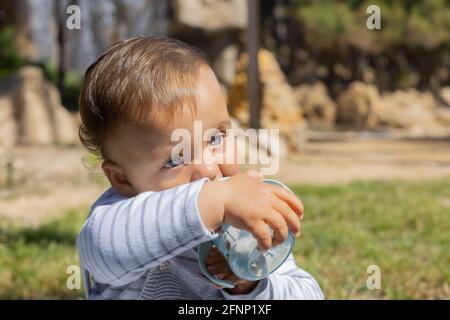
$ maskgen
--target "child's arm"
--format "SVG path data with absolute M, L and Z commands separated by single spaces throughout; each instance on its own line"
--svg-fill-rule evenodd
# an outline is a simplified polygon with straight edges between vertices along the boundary
M 280 268 L 266 278 L 259 281 L 258 285 L 250 293 L 241 295 L 235 295 L 227 293 L 224 289 L 222 292 L 226 300 L 239 300 L 243 299 L 250 300 L 307 300 L 324 299 L 324 296 L 316 280 L 308 273 L 297 266 L 293 257 L 292 253 Z
M 212 231 L 216 229 L 224 222 L 252 232 L 263 248 L 269 248 L 272 244 L 272 237 L 267 227 L 268 224 L 274 232 L 274 243 L 285 241 L 289 228 L 294 233 L 299 233 L 300 227 L 299 219 L 303 214 L 303 206 L 299 199 L 285 190 L 266 184 L 247 174 L 238 174 L 225 181 L 213 181 L 205 183 L 205 178 L 194 182 L 159 192 L 145 192 L 131 198 L 123 199 L 112 204 L 94 206 L 90 216 L 83 227 L 77 240 L 77 244 L 81 263 L 94 277 L 99 283 L 107 283 L 114 286 L 121 286 L 137 279 L 147 270 L 201 243 L 215 238 Z
M 160 192 L 145 192 L 131 198 L 120 199 L 112 204 L 103 205 L 100 203 L 94 206 L 77 239 L 77 245 L 81 263 L 94 277 L 96 281 L 116 286 L 125 285 L 139 278 L 147 270 L 201 243 L 212 239 L 215 235 L 202 224 L 197 207 L 197 200 L 198 194 L 207 178 Z

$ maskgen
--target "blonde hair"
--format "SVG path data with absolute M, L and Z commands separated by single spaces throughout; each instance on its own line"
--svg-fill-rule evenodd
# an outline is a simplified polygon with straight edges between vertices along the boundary
M 151 118 L 153 124 L 159 121 L 170 121 L 176 111 L 189 99 L 191 105 L 195 106 L 195 88 L 201 66 L 208 66 L 207 59 L 200 50 L 176 39 L 160 37 L 136 37 L 114 44 L 108 49 L 87 69 L 79 100 L 80 114 L 82 122 L 79 132 L 80 140 L 87 149 L 105 159 L 105 137 L 120 124 L 129 124 L 144 125 L 144 119 Z

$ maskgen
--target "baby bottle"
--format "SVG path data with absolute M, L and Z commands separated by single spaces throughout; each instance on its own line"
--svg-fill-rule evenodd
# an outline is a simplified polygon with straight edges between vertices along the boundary
M 234 274 L 238 277 L 246 280 L 255 281 L 266 277 L 276 270 L 286 259 L 289 255 L 294 244 L 294 238 L 290 232 L 285 241 L 263 252 L 259 250 L 257 241 L 249 231 L 239 229 L 227 224 L 223 224 L 218 236 L 211 241 L 203 243 L 199 246 L 198 252 L 200 269 L 210 280 L 219 285 L 228 288 L 235 287 L 232 282 L 225 280 L 221 280 L 210 274 L 207 270 L 205 264 L 205 260 L 214 244 L 225 258 Z M 280 182 L 272 179 L 262 179 L 263 182 L 283 187 L 292 192 L 290 189 Z

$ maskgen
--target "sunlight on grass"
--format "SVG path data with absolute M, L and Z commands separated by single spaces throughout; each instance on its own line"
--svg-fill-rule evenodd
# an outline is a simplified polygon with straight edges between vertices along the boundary
M 450 199 L 450 180 L 422 182 L 361 182 L 332 186 L 310 186 L 292 187 L 305 203 L 305 219 L 302 226 L 302 235 L 296 242 L 294 253 L 300 266 L 314 275 L 328 299 L 359 298 L 407 299 L 422 298 L 450 298 L 449 288 L 450 280 L 450 255 L 449 251 L 450 209 L 445 199 Z M 13 226 L 5 221 L 0 221 L 0 299 L 83 299 L 83 290 L 70 290 L 66 288 L 66 267 L 78 263 L 75 246 L 75 239 L 87 214 L 87 209 L 69 211 L 59 219 L 35 229 Z M 381 269 L 381 290 L 370 290 L 366 288 L 367 266 L 377 264 Z
M 35 229 L 12 226 L 4 220 L 0 225 L 0 299 L 76 299 L 84 297 L 82 290 L 70 290 L 66 288 L 66 268 L 70 265 L 79 265 L 75 247 L 75 239 L 87 213 L 87 209 L 78 211 L 70 211 L 59 219 Z
M 298 263 L 317 278 L 327 298 L 363 298 L 415 299 L 422 298 L 450 298 L 450 254 L 449 250 L 450 208 L 443 203 L 442 198 L 450 198 L 450 180 L 426 182 L 357 182 L 344 185 L 324 187 L 320 186 L 293 187 L 295 191 L 305 203 L 305 219 L 303 223 L 302 235 L 296 244 L 294 252 Z M 367 267 L 374 264 L 381 268 L 381 290 L 370 290 L 366 288 Z

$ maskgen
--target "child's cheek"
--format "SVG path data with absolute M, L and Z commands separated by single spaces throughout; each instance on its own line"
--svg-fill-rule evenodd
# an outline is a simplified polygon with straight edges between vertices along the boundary
M 165 169 L 160 172 L 160 174 L 151 178 L 151 181 L 158 184 L 158 190 L 164 190 L 173 188 L 183 184 L 191 182 L 191 174 L 189 170 L 183 166 L 181 166 L 173 169 Z

